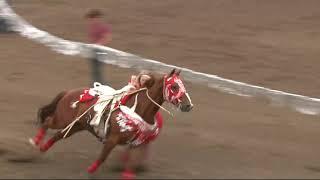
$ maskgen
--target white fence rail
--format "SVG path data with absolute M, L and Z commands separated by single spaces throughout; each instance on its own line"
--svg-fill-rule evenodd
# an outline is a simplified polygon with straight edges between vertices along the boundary
M 59 53 L 67 55 L 76 55 L 84 57 L 89 57 L 90 48 L 98 48 L 105 52 L 100 58 L 103 62 L 125 68 L 146 69 L 162 73 L 167 72 L 173 68 L 178 68 L 182 69 L 182 74 L 185 80 L 195 83 L 201 84 L 221 91 L 247 97 L 262 97 L 268 99 L 274 104 L 281 106 L 286 106 L 304 114 L 317 115 L 320 113 L 320 99 L 308 97 L 306 96 L 284 92 L 263 87 L 256 86 L 244 83 L 222 78 L 218 76 L 194 71 L 186 68 L 174 66 L 153 60 L 147 59 L 128 53 L 107 47 L 70 41 L 57 37 L 34 27 L 27 22 L 21 17 L 16 14 L 15 13 L 4 0 L 0 0 L 0 17 L 4 18 L 12 25 L 12 29 L 23 36 L 50 47 L 53 50 Z

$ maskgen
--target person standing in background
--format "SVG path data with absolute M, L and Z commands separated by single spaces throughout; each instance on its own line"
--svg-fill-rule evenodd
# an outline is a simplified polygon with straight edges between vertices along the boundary
M 88 35 L 90 42 L 91 43 L 99 45 L 106 45 L 110 43 L 112 39 L 111 32 L 111 27 L 110 25 L 103 22 L 101 17 L 103 16 L 102 12 L 100 10 L 96 9 L 91 9 L 93 10 L 89 10 L 86 14 L 85 17 L 88 21 Z M 90 60 L 92 75 L 92 83 L 97 82 L 99 82 L 103 84 L 106 83 L 103 78 L 103 74 L 102 70 L 103 64 L 99 59 L 99 53 L 101 53 L 98 49 L 94 48 L 95 49 L 92 49 L 93 53 L 93 57 Z

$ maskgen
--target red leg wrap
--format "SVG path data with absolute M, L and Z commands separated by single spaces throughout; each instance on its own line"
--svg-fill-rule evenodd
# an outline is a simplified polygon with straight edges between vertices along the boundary
M 90 167 L 88 167 L 87 171 L 89 171 L 87 172 L 91 174 L 94 173 L 96 171 L 101 164 L 102 163 L 98 160 L 96 160 Z
M 40 147 L 40 151 L 42 152 L 46 152 L 55 142 L 53 139 L 49 139 L 46 144 L 45 144 Z
M 136 176 L 135 175 L 133 171 L 129 169 L 127 169 L 123 171 L 122 174 L 122 179 L 125 180 L 131 180 L 135 179 Z
M 42 128 L 41 127 L 38 131 L 38 132 L 34 138 L 34 141 L 36 145 L 39 145 L 42 140 L 44 137 L 46 133 L 46 130 Z

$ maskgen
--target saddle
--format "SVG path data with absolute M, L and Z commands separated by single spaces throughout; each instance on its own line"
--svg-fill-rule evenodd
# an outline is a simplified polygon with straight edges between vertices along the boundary
M 94 104 L 90 106 L 94 111 L 93 117 L 90 119 L 88 123 L 92 126 L 99 137 L 104 137 L 107 132 L 108 125 L 108 121 L 112 111 L 119 105 L 119 103 L 126 95 L 132 87 L 132 85 L 128 84 L 129 85 L 123 87 L 122 89 L 116 90 L 107 85 L 103 85 L 97 82 L 95 82 L 93 88 L 88 89 L 84 90 L 82 94 L 80 96 L 78 101 L 74 103 L 73 103 L 72 107 L 76 107 L 77 102 L 78 103 L 87 103 Z M 101 121 L 102 117 L 107 113 L 108 113 L 108 117 L 105 123 Z
M 136 76 L 132 75 L 129 84 L 120 89 L 116 90 L 107 85 L 103 85 L 95 81 L 93 88 L 87 89 L 81 94 L 79 100 L 71 105 L 73 108 L 76 107 L 77 103 L 85 103 L 89 102 L 94 104 L 89 108 L 93 108 L 94 112 L 93 116 L 88 123 L 92 126 L 96 133 L 102 141 L 104 139 L 107 133 L 109 122 L 110 117 L 113 110 L 119 107 L 120 111 L 117 115 L 116 120 L 122 131 L 133 131 L 137 134 L 128 143 L 133 146 L 136 146 L 146 142 L 148 142 L 158 135 L 162 122 L 162 118 L 160 123 L 156 118 L 155 124 L 151 125 L 147 123 L 135 112 L 135 108 L 137 104 L 137 97 L 135 104 L 130 108 L 124 105 L 129 97 L 128 94 L 134 90 L 138 90 L 139 86 L 137 84 L 136 80 Z M 108 115 L 105 121 L 101 121 L 102 117 Z M 95 100 L 95 102 L 91 101 Z
M 109 111 L 107 121 L 108 121 L 110 116 L 112 111 L 119 105 L 119 101 L 123 103 L 121 104 L 125 104 L 124 100 L 125 100 L 129 97 L 125 96 L 131 91 L 136 90 L 140 88 L 139 84 L 137 81 L 138 76 L 132 75 L 127 85 L 122 88 L 118 90 L 106 85 L 102 85 L 101 83 L 97 82 L 94 83 L 92 88 L 84 90 L 80 96 L 78 101 L 75 102 L 71 105 L 72 109 L 76 107 L 78 103 L 87 103 L 94 111 L 93 117 L 89 120 L 89 124 L 94 128 L 96 133 L 100 136 L 104 136 L 107 130 L 108 122 L 102 123 L 101 119 L 107 110 Z M 106 108 L 106 107 L 110 105 L 110 107 Z

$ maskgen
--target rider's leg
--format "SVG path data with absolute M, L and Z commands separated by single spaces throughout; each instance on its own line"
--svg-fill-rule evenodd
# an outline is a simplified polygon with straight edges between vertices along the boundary
M 99 52 L 96 48 L 94 51 L 94 57 L 90 59 L 91 68 L 92 78 L 92 83 L 97 82 L 102 83 L 100 84 L 104 84 L 105 83 L 103 79 L 103 64 L 100 60 L 99 62 Z

